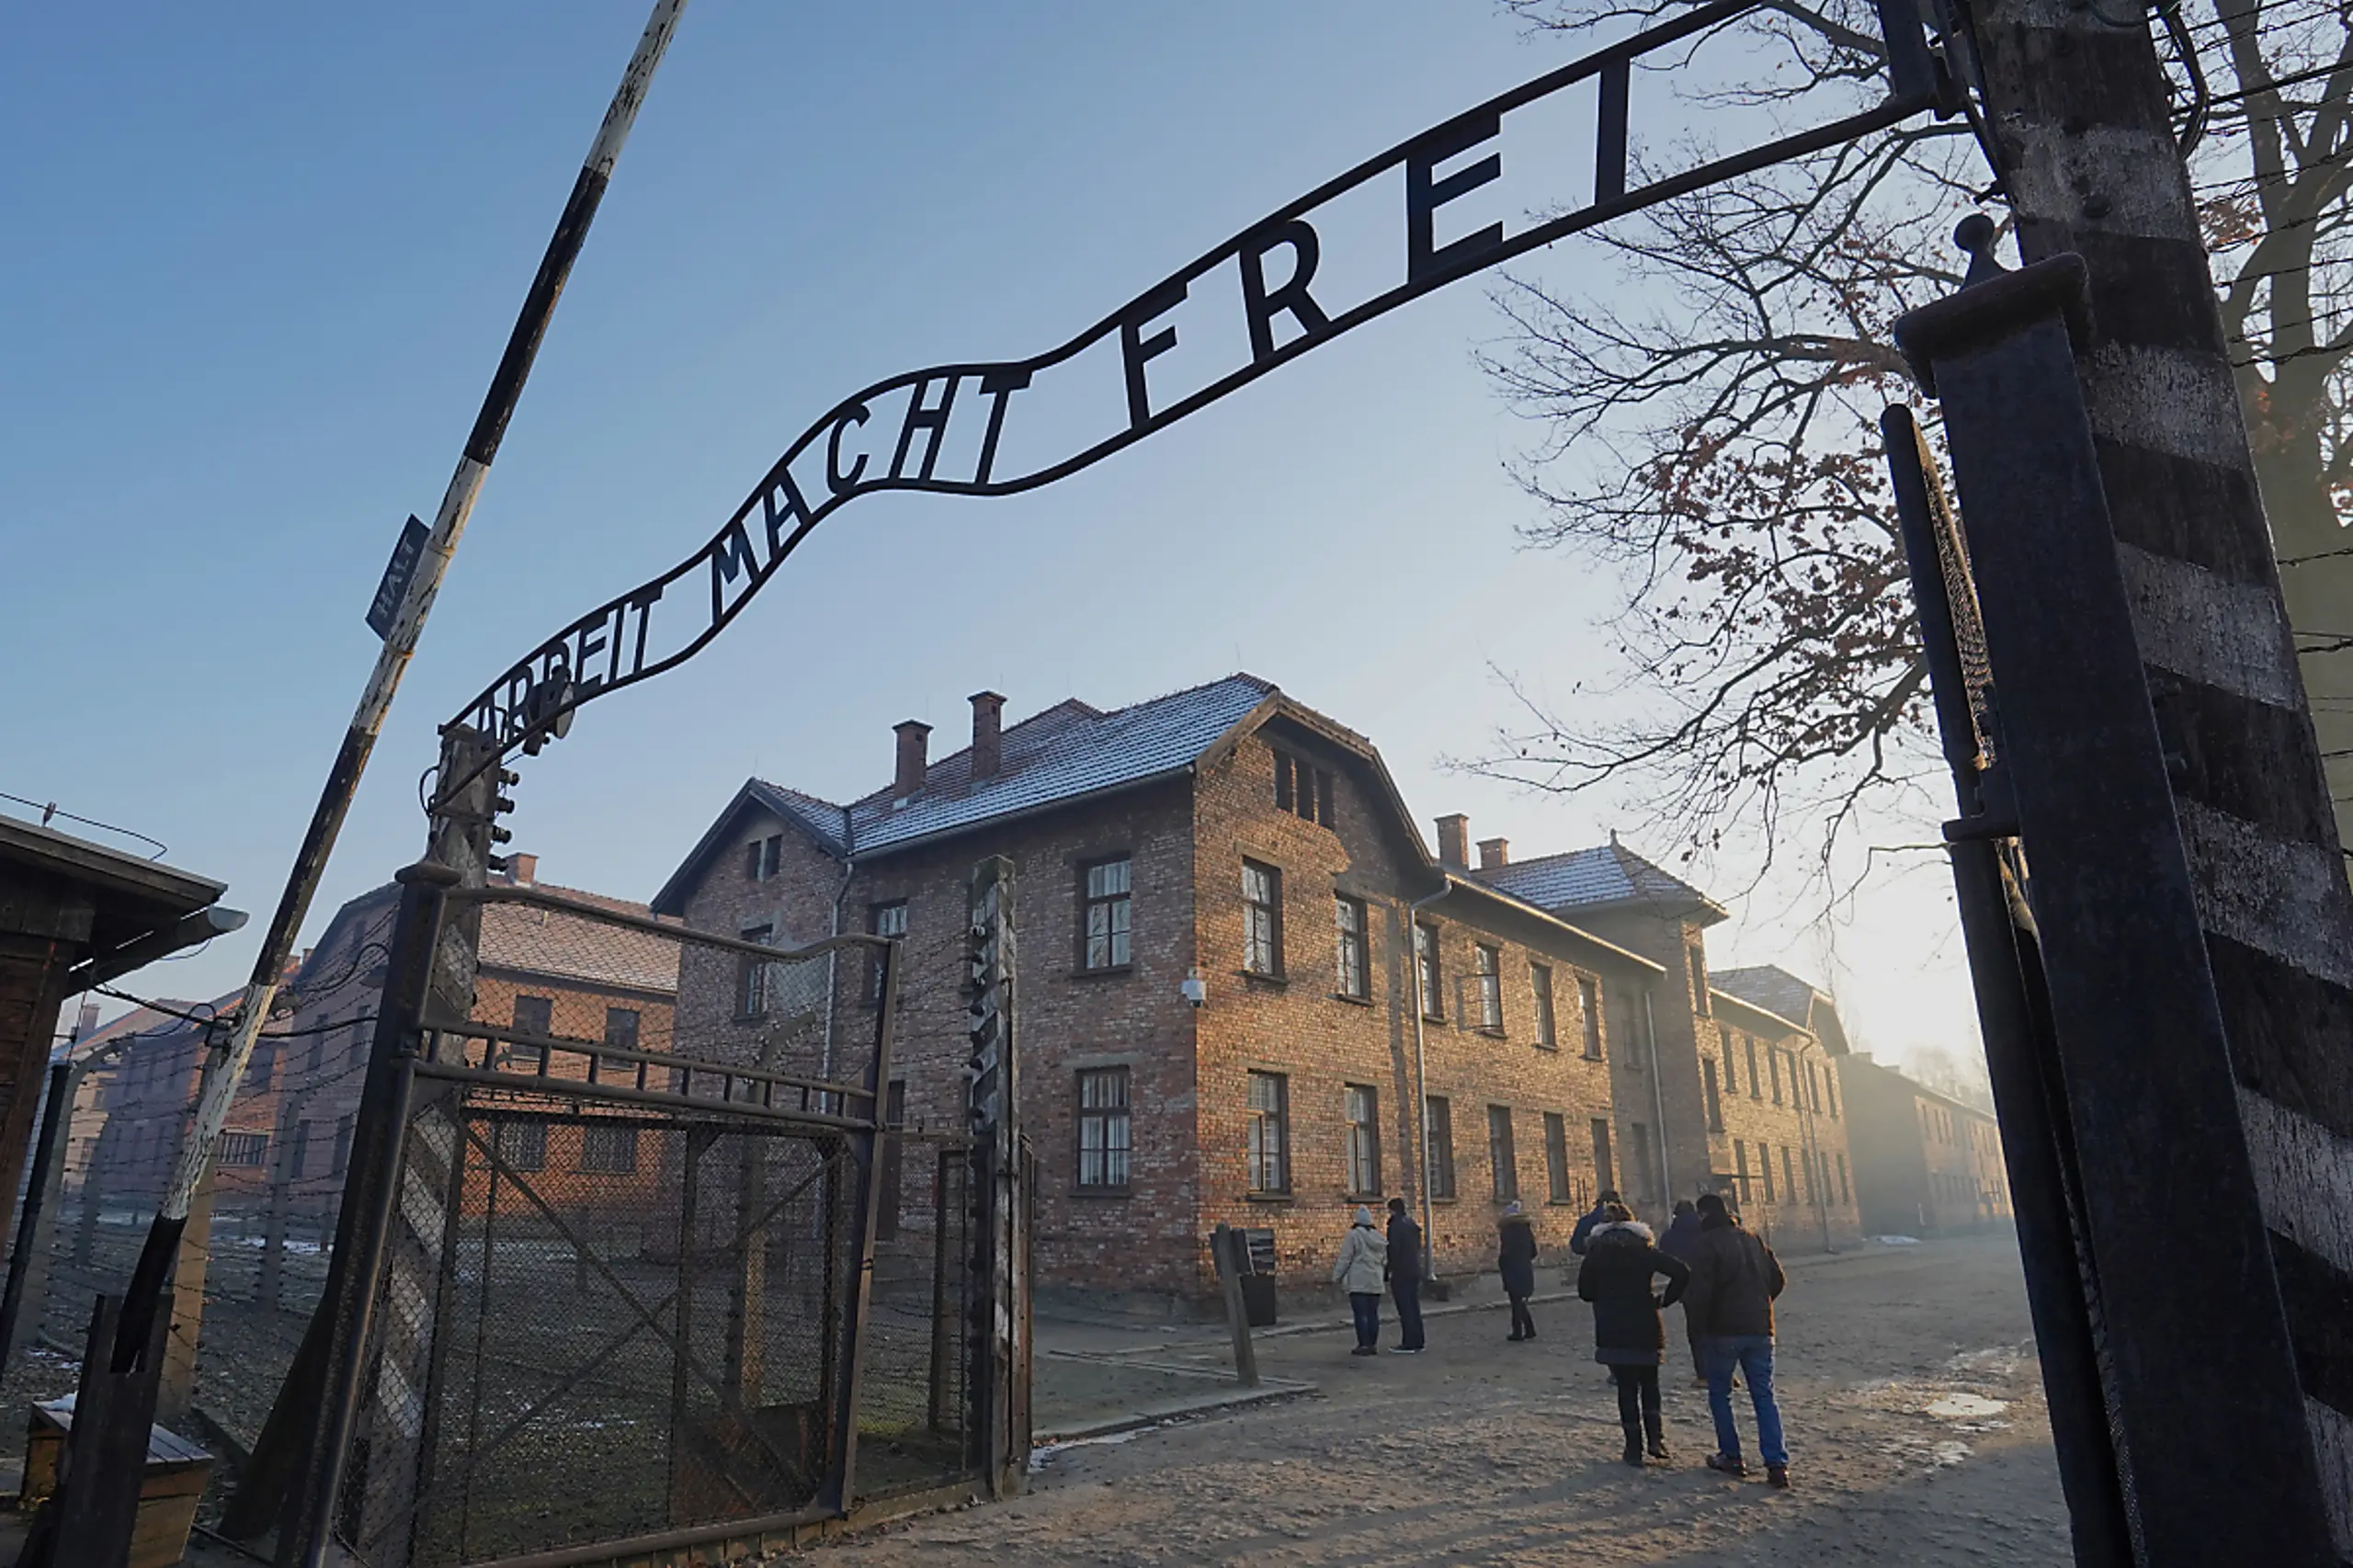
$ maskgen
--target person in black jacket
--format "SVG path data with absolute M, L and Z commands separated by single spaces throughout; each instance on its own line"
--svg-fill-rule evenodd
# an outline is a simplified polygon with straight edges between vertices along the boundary
M 1510 1342 L 1531 1340 L 1538 1336 L 1528 1303 L 1535 1290 L 1535 1267 L 1539 1251 L 1530 1221 L 1517 1199 L 1508 1204 L 1499 1221 L 1498 1268 L 1502 1286 L 1509 1300 L 1511 1314 Z
M 1417 1298 L 1423 1277 L 1422 1239 L 1420 1229 L 1409 1216 L 1404 1199 L 1394 1197 L 1389 1200 L 1386 1242 L 1388 1279 L 1400 1323 L 1401 1343 L 1392 1348 L 1392 1354 L 1421 1354 L 1425 1347 L 1424 1326 Z
M 1611 1367 L 1625 1437 L 1624 1463 L 1640 1467 L 1645 1452 L 1662 1462 L 1671 1458 L 1663 1436 L 1658 1375 L 1665 1341 L 1660 1309 L 1679 1300 L 1691 1274 L 1687 1265 L 1655 1247 L 1652 1233 L 1624 1205 L 1613 1203 L 1592 1231 L 1578 1278 L 1579 1298 L 1593 1303 L 1597 1361 Z M 1662 1296 L 1653 1296 L 1652 1280 L 1661 1275 L 1668 1281 Z
M 1607 1219 L 1610 1208 L 1620 1203 L 1620 1194 L 1616 1190 L 1604 1188 L 1599 1194 L 1593 1208 L 1579 1217 L 1573 1229 L 1569 1245 L 1572 1253 L 1581 1257 L 1586 1254 L 1592 1230 Z
M 1694 1203 L 1688 1199 L 1677 1199 L 1674 1205 L 1673 1217 L 1665 1233 L 1659 1238 L 1658 1244 L 1662 1251 L 1689 1265 L 1699 1238 L 1699 1221 Z M 1688 1291 L 1683 1303 L 1688 1346 L 1693 1363 L 1692 1386 L 1702 1388 L 1707 1386 L 1704 1341 L 1692 1313 L 1692 1306 Z

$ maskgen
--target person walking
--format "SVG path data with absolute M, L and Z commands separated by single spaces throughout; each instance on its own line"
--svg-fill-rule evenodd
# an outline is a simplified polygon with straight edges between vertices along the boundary
M 1498 1269 L 1502 1286 L 1509 1301 L 1511 1320 L 1508 1342 L 1533 1340 L 1537 1335 L 1528 1300 L 1534 1294 L 1538 1247 L 1529 1219 L 1518 1200 L 1509 1202 L 1499 1221 Z
M 1376 1356 L 1380 1325 L 1380 1302 L 1386 1256 L 1384 1244 L 1368 1207 L 1357 1207 L 1352 1225 L 1343 1239 L 1333 1271 L 1333 1280 L 1348 1295 L 1357 1339 L 1353 1356 Z
M 1768 1246 L 1741 1226 L 1719 1195 L 1711 1193 L 1698 1199 L 1699 1231 L 1694 1249 L 1687 1309 L 1705 1338 L 1710 1405 L 1717 1437 L 1717 1452 L 1705 1460 L 1710 1469 L 1739 1477 L 1747 1474 L 1732 1411 L 1731 1392 L 1735 1370 L 1746 1381 L 1757 1428 L 1758 1449 L 1771 1486 L 1785 1489 L 1790 1485 L 1784 1432 L 1774 1392 L 1774 1302 L 1786 1285 L 1786 1275 Z
M 1657 1244 L 1662 1251 L 1689 1265 L 1693 1258 L 1699 1227 L 1696 1206 L 1691 1199 L 1677 1199 L 1674 1205 L 1672 1220 Z M 1693 1314 L 1691 1302 L 1687 1295 L 1683 1304 L 1687 1338 L 1692 1364 L 1691 1385 L 1699 1388 L 1706 1387 L 1704 1344 Z
M 1661 1309 L 1680 1298 L 1692 1278 L 1689 1267 L 1654 1244 L 1653 1233 L 1622 1204 L 1613 1202 L 1591 1231 L 1578 1278 L 1579 1298 L 1593 1303 L 1597 1360 L 1611 1369 L 1625 1439 L 1623 1462 L 1640 1468 L 1645 1454 L 1663 1462 L 1672 1458 L 1664 1438 L 1658 1377 L 1665 1342 Z M 1667 1281 L 1664 1292 L 1654 1297 L 1652 1280 L 1663 1275 Z
M 1403 1197 L 1390 1199 L 1386 1233 L 1386 1258 L 1388 1279 L 1399 1319 L 1401 1341 L 1392 1351 L 1400 1354 L 1421 1354 L 1425 1348 L 1424 1328 L 1418 1297 L 1423 1276 L 1423 1239 L 1418 1225 L 1411 1219 Z
M 1598 1195 L 1593 1208 L 1579 1217 L 1574 1227 L 1569 1245 L 1572 1253 L 1581 1257 L 1586 1255 L 1590 1233 L 1597 1225 L 1607 1220 L 1609 1208 L 1621 1202 L 1620 1195 L 1615 1189 L 1605 1188 Z

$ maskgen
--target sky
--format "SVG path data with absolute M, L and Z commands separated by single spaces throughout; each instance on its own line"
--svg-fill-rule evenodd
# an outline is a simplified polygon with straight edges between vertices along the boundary
M 213 995 L 240 984 L 378 647 L 362 617 L 404 517 L 436 507 L 551 228 L 645 17 L 642 0 L 415 1 L 397 7 L 69 6 L 19 17 L 0 71 L 10 239 L 0 250 L 1 648 L 14 675 L 0 700 L 0 790 L 154 837 L 176 866 L 226 881 L 250 927 L 130 982 L 144 994 Z M 305 932 L 422 849 L 417 789 L 439 723 L 549 633 L 699 548 L 801 431 L 859 386 L 934 362 L 1026 357 L 1063 340 L 1253 220 L 1402 138 L 1574 56 L 1482 0 L 1198 0 L 1181 8 L 1046 3 L 832 7 L 693 0 L 636 127 L 403 687 Z M 1619 801 L 1538 794 L 1459 770 L 1515 718 L 1507 676 L 1558 698 L 1616 673 L 1594 567 L 1519 543 L 1537 510 L 1506 470 L 1541 433 L 1502 402 L 1472 360 L 1505 327 L 1477 278 L 1370 323 L 1076 476 L 1014 498 L 873 495 L 829 519 L 717 642 L 677 670 L 584 709 L 569 738 L 523 767 L 514 847 L 539 854 L 542 881 L 648 898 L 749 773 L 846 800 L 888 781 L 894 722 L 925 719 L 953 750 L 973 690 L 1006 692 L 1012 722 L 1071 695 L 1109 708 L 1247 669 L 1375 741 L 1418 820 L 1457 811 L 1525 857 L 1621 837 L 1727 896 L 1734 917 L 1710 935 L 1711 964 L 1778 962 L 1832 989 L 1861 1049 L 1974 1048 L 1976 1030 L 1942 858 L 1909 853 L 1833 919 L 1787 881 L 1742 896 L 1753 846 L 1686 868 L 1668 830 Z M 1608 286 L 1601 253 L 1572 237 L 1523 264 L 1531 277 Z M 1870 824 L 1874 843 L 1933 837 L 1931 819 Z

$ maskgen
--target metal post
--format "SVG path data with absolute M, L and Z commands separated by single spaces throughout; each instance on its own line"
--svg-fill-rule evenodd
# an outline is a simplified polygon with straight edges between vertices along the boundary
M 1233 1346 L 1236 1380 L 1245 1386 L 1256 1387 L 1260 1382 L 1241 1280 L 1246 1256 L 1246 1241 L 1242 1233 L 1221 1221 L 1212 1232 L 1212 1258 L 1221 1285 Z
M 334 763 L 252 971 L 229 1040 L 205 1062 L 192 1127 L 176 1160 L 127 1294 L 116 1349 L 117 1370 L 125 1369 L 145 1340 L 147 1324 L 175 1259 L 191 1203 L 270 1007 L 378 734 L 506 427 L 553 312 L 685 0 L 658 0 L 561 216 L 439 508 L 416 567 Z
M 2025 855 L 2067 1118 L 2083 1168 L 2104 1176 L 2081 1187 L 2083 1244 L 2097 1282 L 2103 1381 L 2132 1544 L 2143 1568 L 2232 1562 L 2335 1563 L 2296 1369 L 2237 1105 L 2231 1062 L 2070 341 L 2084 331 L 2086 267 L 2063 255 L 2005 275 L 1981 253 L 1969 288 L 1902 318 L 1895 337 L 1924 383 L 1941 403 L 1968 531 L 2017 827 Z M 2187 1275 L 2177 1266 L 2179 1215 L 2201 1215 L 2200 1268 Z M 2183 1419 L 2183 1412 L 2243 1413 L 2235 1419 Z
M 974 1307 L 970 1372 L 974 1402 L 973 1437 L 992 1495 L 1005 1494 L 1009 1456 L 1009 1395 L 1015 1358 L 1012 1290 L 1012 1207 L 1018 1196 L 1017 1118 L 1017 1068 L 1016 939 L 1013 922 L 1014 872 L 1011 861 L 998 856 L 981 861 L 972 874 L 970 890 L 969 1117 L 975 1145 Z

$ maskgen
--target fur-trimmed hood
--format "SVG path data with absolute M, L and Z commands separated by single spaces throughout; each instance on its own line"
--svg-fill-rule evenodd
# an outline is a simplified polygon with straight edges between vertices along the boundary
M 1650 1227 L 1639 1221 L 1606 1221 L 1596 1226 L 1589 1234 L 1588 1248 L 1608 1245 L 1648 1246 L 1654 1244 L 1654 1236 Z

